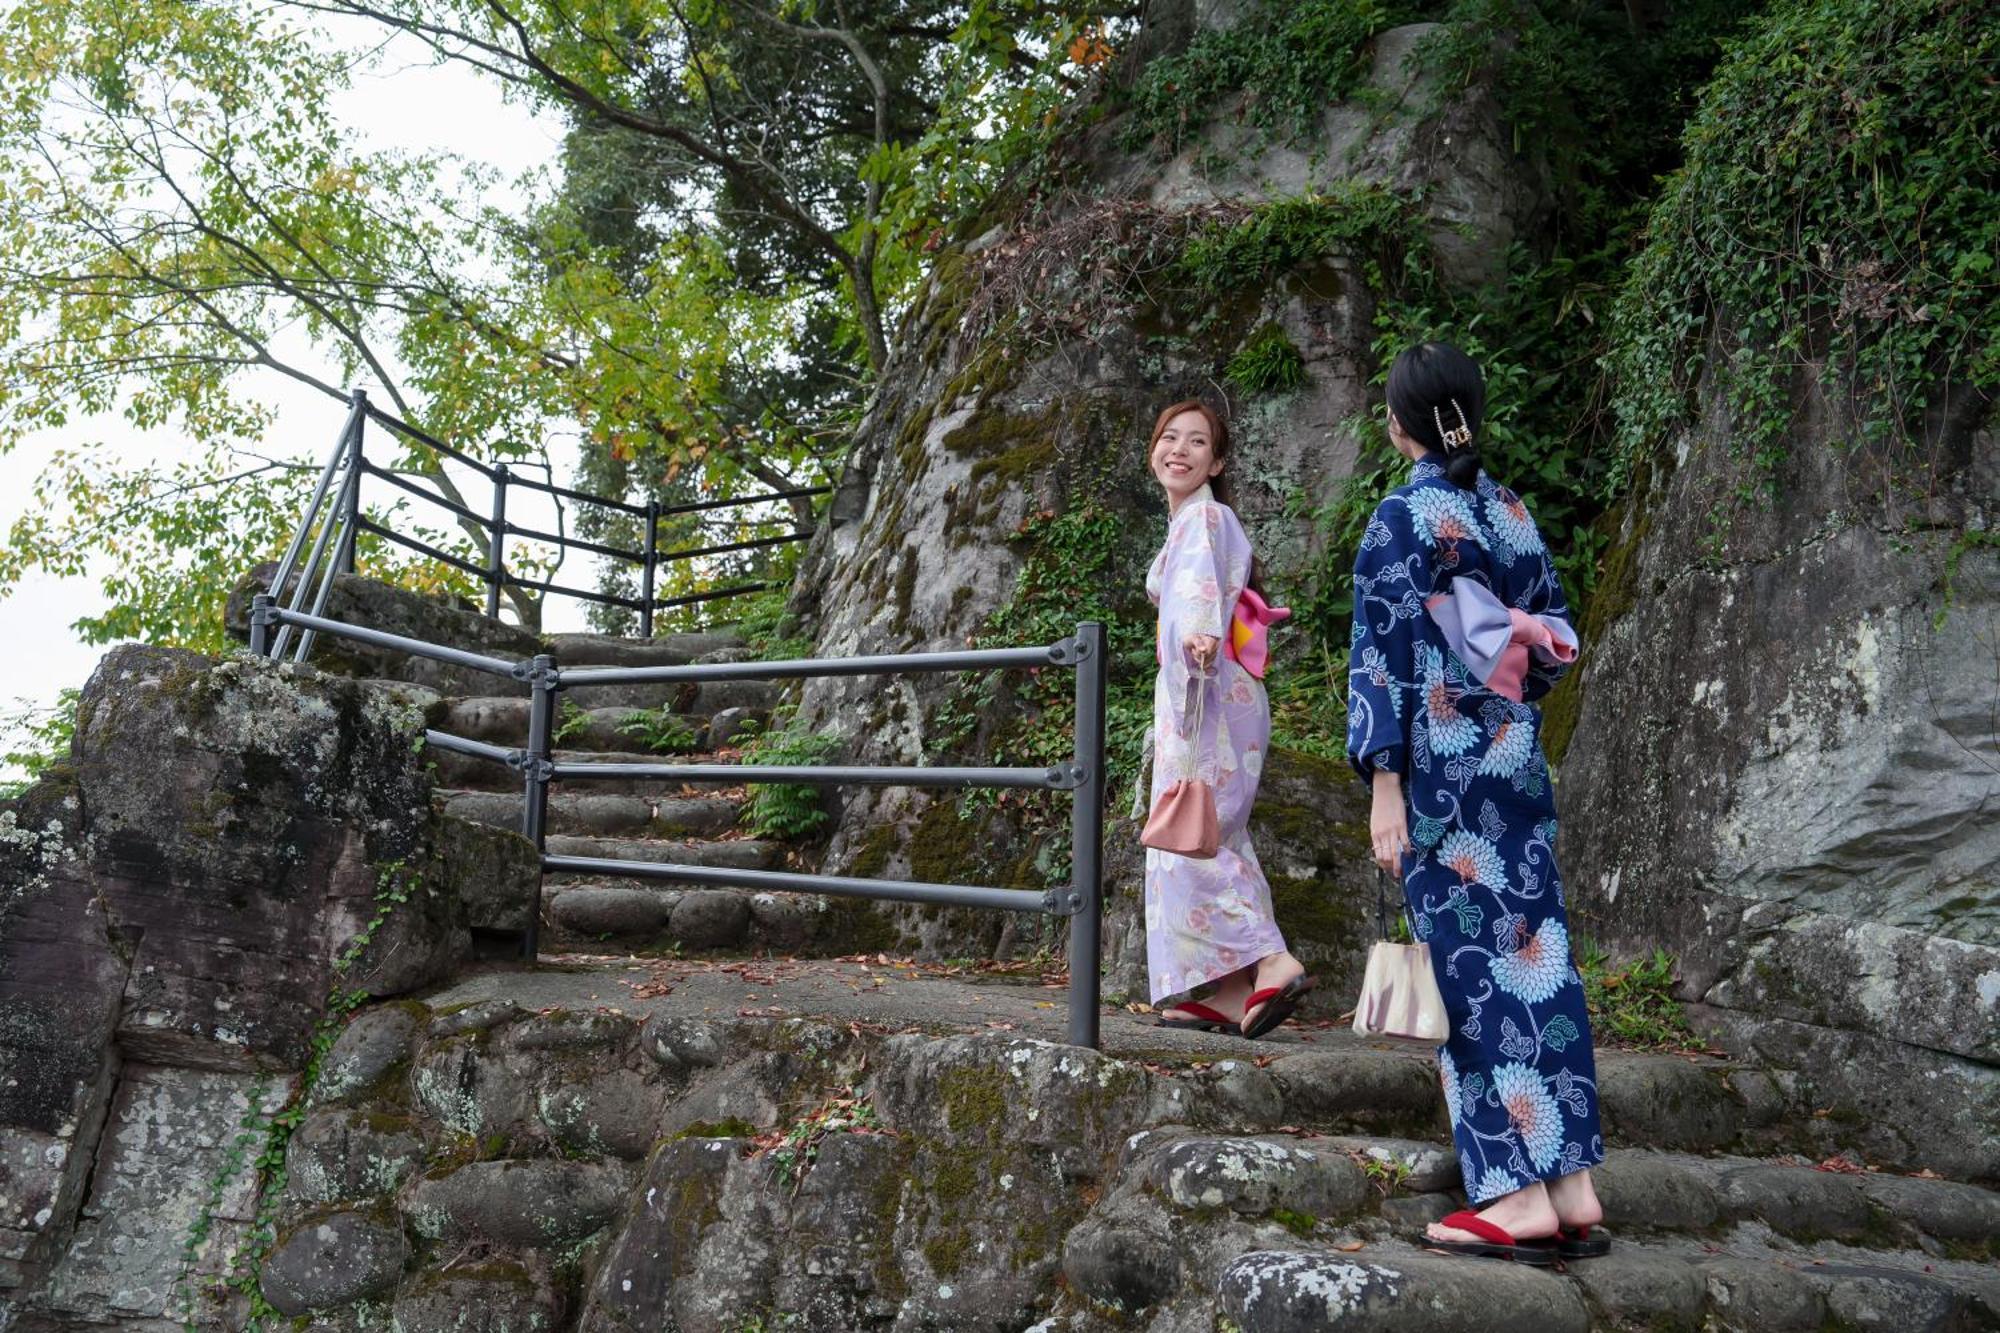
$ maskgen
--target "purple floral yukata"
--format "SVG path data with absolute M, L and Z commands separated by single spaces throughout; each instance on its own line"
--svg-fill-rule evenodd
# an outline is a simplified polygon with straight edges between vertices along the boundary
M 1238 663 L 1219 653 L 1213 678 L 1201 677 L 1183 641 L 1190 635 L 1209 635 L 1227 643 L 1232 612 L 1250 576 L 1251 544 L 1238 518 L 1204 486 L 1185 501 L 1171 519 L 1167 540 L 1148 573 L 1147 592 L 1159 608 L 1152 801 L 1182 776 L 1191 745 L 1199 775 L 1210 783 L 1215 797 L 1221 845 L 1214 859 L 1198 859 L 1146 849 L 1145 903 L 1151 999 L 1156 1005 L 1286 949 L 1273 915 L 1270 890 L 1248 837 L 1248 823 L 1269 742 L 1270 722 L 1264 684 Z M 1193 736 L 1197 691 L 1204 691 L 1200 736 Z

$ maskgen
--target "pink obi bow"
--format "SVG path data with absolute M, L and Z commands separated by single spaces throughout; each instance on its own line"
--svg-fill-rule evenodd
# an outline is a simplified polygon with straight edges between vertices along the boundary
M 1267 669 L 1269 653 L 1267 632 L 1269 627 L 1286 619 L 1292 614 L 1288 608 L 1270 606 L 1254 589 L 1245 587 L 1235 607 L 1228 635 L 1225 641 L 1225 653 L 1239 663 L 1253 676 L 1261 680 Z
M 1245 588 L 1232 612 L 1232 621 L 1222 641 L 1222 655 L 1237 662 L 1254 677 L 1263 680 L 1268 664 L 1269 651 L 1267 632 L 1269 627 L 1286 619 L 1292 614 L 1288 608 L 1270 606 L 1254 589 Z M 1156 621 L 1156 656 L 1161 664 L 1166 663 L 1166 646 L 1163 639 L 1164 624 Z
M 1429 598 L 1425 606 L 1450 646 L 1476 678 L 1489 689 L 1519 703 L 1531 653 L 1544 664 L 1565 664 L 1575 660 L 1579 641 L 1570 626 L 1559 617 L 1533 615 L 1520 609 L 1504 607 L 1486 586 L 1470 578 L 1455 579 L 1449 591 Z

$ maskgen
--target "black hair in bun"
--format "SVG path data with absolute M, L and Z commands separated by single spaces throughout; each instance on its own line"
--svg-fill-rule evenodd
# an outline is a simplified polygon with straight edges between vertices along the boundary
M 1477 365 L 1460 349 L 1442 342 L 1425 342 L 1406 348 L 1391 365 L 1387 385 L 1387 401 L 1403 430 L 1431 452 L 1442 456 L 1447 478 L 1459 488 L 1475 488 L 1480 468 L 1478 438 L 1483 419 L 1485 396 L 1483 377 Z

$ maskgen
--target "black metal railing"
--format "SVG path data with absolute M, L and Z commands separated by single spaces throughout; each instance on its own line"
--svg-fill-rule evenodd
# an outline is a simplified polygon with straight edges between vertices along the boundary
M 513 472 L 505 463 L 486 463 L 371 405 L 364 390 L 352 391 L 348 415 L 269 587 L 291 613 L 322 617 L 337 574 L 354 572 L 357 535 L 364 532 L 467 574 L 485 584 L 485 614 L 497 618 L 504 589 L 512 587 L 637 611 L 642 638 L 653 634 L 655 611 L 676 609 L 767 590 L 769 582 L 749 582 L 668 598 L 655 596 L 657 577 L 671 563 L 768 548 L 809 540 L 812 530 L 802 528 L 776 535 L 662 551 L 658 534 L 662 519 L 811 498 L 830 493 L 830 486 L 804 487 L 740 498 L 667 505 L 652 501 L 642 504 L 591 494 Z M 375 478 L 484 532 L 487 542 L 483 564 L 369 519 L 361 507 L 362 478 Z M 630 516 L 642 524 L 641 550 L 528 527 L 508 519 L 509 492 L 516 487 Z M 632 566 L 639 579 L 638 597 L 559 584 L 508 570 L 506 559 L 508 537 L 554 545 L 559 551 L 582 550 Z M 470 469 L 491 484 L 491 511 L 484 515 L 411 477 L 366 457 L 366 426 L 371 420 L 415 446 Z M 291 647 L 292 621 L 280 625 L 272 650 L 275 657 Z M 302 629 L 293 655 L 303 662 L 317 630 Z
M 1029 912 L 1069 918 L 1068 1040 L 1094 1048 L 1098 1043 L 1106 657 L 1103 625 L 1081 623 L 1072 637 L 1043 647 L 656 667 L 562 667 L 550 653 L 514 662 L 328 619 L 284 604 L 270 593 L 256 595 L 250 615 L 251 652 L 276 657 L 284 635 L 296 627 L 303 637 L 323 632 L 525 682 L 532 691 L 525 745 L 510 749 L 434 730 L 425 733 L 430 746 L 507 765 L 523 776 L 522 832 L 534 844 L 544 871 L 610 874 L 675 882 Z M 1068 885 L 1046 891 L 549 855 L 546 848 L 549 787 L 552 782 L 635 778 L 687 783 L 779 782 L 829 786 L 862 785 L 950 788 L 1023 788 L 1072 793 L 1071 875 Z M 557 762 L 553 751 L 557 694 L 569 687 L 639 683 L 658 684 L 1048 668 L 1075 671 L 1075 747 L 1071 761 L 1044 767 L 885 767 Z M 523 954 L 532 960 L 538 953 L 541 894 L 539 885 L 523 942 Z

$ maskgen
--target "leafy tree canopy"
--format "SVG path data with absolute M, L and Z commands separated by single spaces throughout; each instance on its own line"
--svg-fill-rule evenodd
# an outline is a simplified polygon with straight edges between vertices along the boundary
M 369 382 L 404 419 L 491 458 L 538 460 L 552 431 L 583 438 L 588 485 L 646 495 L 741 494 L 830 476 L 844 418 L 888 353 L 888 330 L 928 251 L 1039 138 L 1056 104 L 1099 65 L 1130 14 L 1021 0 L 852 4 L 804 0 L 281 0 L 18 0 L 0 13 L 0 451 L 37 429 L 78 430 L 105 413 L 184 444 L 137 463 L 83 442 L 61 451 L 0 553 L 0 593 L 34 568 L 68 575 L 108 555 L 110 611 L 79 623 L 87 638 L 139 637 L 214 646 L 222 594 L 247 563 L 280 543 L 310 477 L 298 457 L 262 446 L 271 416 L 258 388 L 279 374 L 339 397 L 347 383 Z M 493 175 L 422 142 L 369 149 L 330 110 L 371 47 L 390 40 L 473 70 L 569 126 L 556 176 L 526 206 L 506 207 Z M 434 459 L 414 448 L 400 463 L 454 493 Z M 448 569 L 409 571 L 448 584 Z

